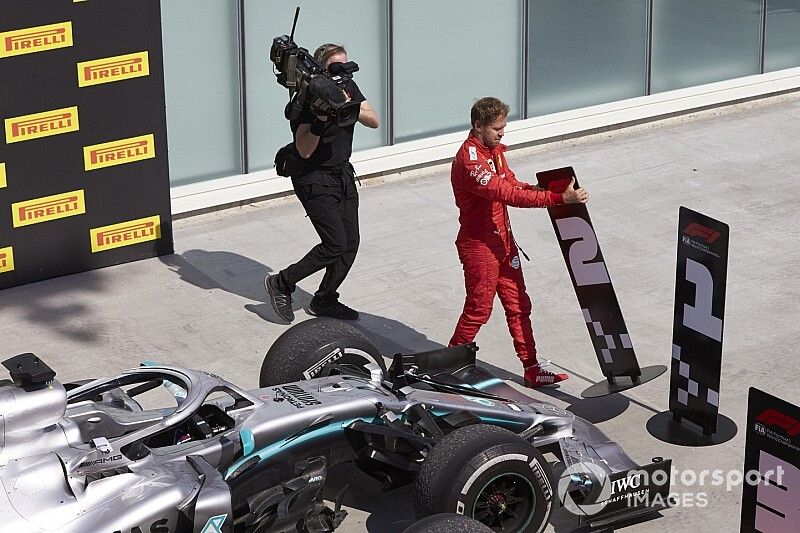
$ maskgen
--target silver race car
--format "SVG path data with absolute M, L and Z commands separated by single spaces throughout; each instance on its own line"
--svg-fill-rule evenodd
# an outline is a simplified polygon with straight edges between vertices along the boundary
M 330 466 L 353 461 L 365 472 L 382 481 L 387 489 L 413 483 L 418 518 L 443 513 L 466 515 L 497 531 L 543 531 L 561 494 L 581 509 L 592 508 L 586 527 L 603 526 L 664 508 L 634 494 L 665 492 L 669 486 L 617 482 L 657 471 L 670 473 L 670 460 L 638 465 L 593 426 L 568 412 L 529 397 L 475 365 L 476 346 L 468 345 L 409 355 L 395 355 L 387 371 L 383 357 L 362 332 L 332 319 L 314 319 L 295 325 L 278 338 L 263 360 L 259 389 L 246 391 L 209 372 L 148 364 L 111 378 L 61 385 L 53 371 L 33 354 L 22 354 L 4 362 L 12 379 L 0 383 L 0 531 L 110 533 L 334 531 L 345 517 L 340 494 L 329 507 L 321 496 Z M 557 484 L 545 453 L 552 453 L 567 467 L 570 476 Z M 594 465 L 587 469 L 572 468 L 580 463 Z

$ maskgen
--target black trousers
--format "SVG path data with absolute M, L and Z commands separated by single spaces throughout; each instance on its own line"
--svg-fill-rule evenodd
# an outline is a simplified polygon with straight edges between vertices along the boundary
M 314 298 L 327 302 L 338 301 L 338 289 L 347 275 L 354 262 L 360 242 L 358 215 L 359 199 L 354 180 L 353 168 L 347 163 L 341 171 L 329 170 L 317 170 L 296 178 L 292 178 L 293 187 L 321 241 L 297 262 L 279 272 L 280 280 L 285 289 L 292 293 L 299 281 L 324 268 L 325 274 Z

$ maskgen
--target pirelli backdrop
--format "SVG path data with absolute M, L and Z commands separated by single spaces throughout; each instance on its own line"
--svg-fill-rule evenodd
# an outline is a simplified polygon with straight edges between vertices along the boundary
M 173 252 L 172 241 L 159 0 L 1 0 L 0 5 L 0 116 L 2 135 L 0 146 L 0 289 L 39 280 Z

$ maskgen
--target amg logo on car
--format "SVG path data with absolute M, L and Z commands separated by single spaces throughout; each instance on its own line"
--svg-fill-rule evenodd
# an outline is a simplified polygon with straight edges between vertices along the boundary
M 79 131 L 78 107 L 74 106 L 38 113 L 5 119 L 6 144 L 71 132 Z
M 141 136 L 118 140 L 84 147 L 84 163 L 86 171 L 134 162 L 155 157 L 154 138 L 153 133 Z
M 0 33 L 0 58 L 32 53 L 72 46 L 73 42 L 71 21 L 16 30 Z
M 12 204 L 13 227 L 19 227 L 77 215 L 85 214 L 84 190 L 78 190 Z
M 0 248 L 0 273 L 10 272 L 14 270 L 13 249 L 12 247 L 6 247 L 4 248 Z
M 78 465 L 78 469 L 87 468 L 92 466 L 101 465 L 107 463 L 113 462 L 123 459 L 122 453 L 114 456 L 106 458 L 102 458 L 95 460 L 85 462 Z
M 116 248 L 159 239 L 161 236 L 160 215 L 119 223 L 90 230 L 92 253 L 100 252 Z
M 137 77 L 149 76 L 149 68 L 148 51 L 134 53 L 78 63 L 78 86 L 82 87 L 119 81 Z
M 112 533 L 172 533 L 168 526 L 169 522 L 169 519 L 163 518 L 152 523 L 149 527 L 145 526 L 142 527 L 136 526 L 131 529 L 121 530 L 116 530 Z

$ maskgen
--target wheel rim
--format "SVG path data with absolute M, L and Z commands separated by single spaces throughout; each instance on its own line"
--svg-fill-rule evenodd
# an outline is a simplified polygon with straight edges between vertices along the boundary
M 505 473 L 495 477 L 485 484 L 476 497 L 473 507 L 472 517 L 495 531 L 522 531 L 529 525 L 534 511 L 536 498 L 533 486 L 523 475 L 515 473 Z

